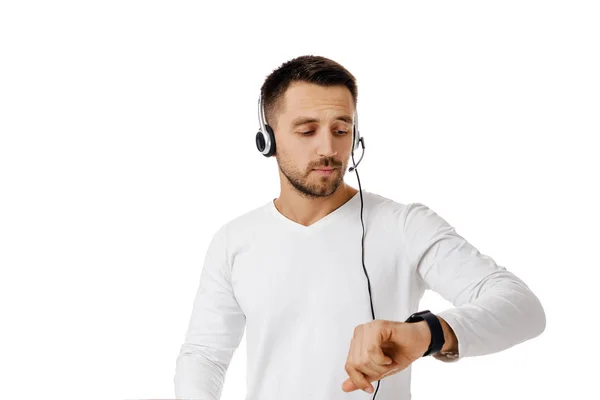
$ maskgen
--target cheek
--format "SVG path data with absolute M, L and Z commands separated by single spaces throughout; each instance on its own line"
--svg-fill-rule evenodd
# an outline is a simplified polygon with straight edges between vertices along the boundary
M 307 166 L 308 166 L 307 157 L 303 155 L 299 149 L 292 149 L 284 148 L 279 154 L 282 160 L 289 165 L 301 170 L 306 170 Z
M 292 152 L 291 153 L 284 150 L 279 151 L 279 148 L 277 152 L 278 162 L 288 170 L 288 171 L 298 173 L 305 175 L 308 171 L 308 163 L 302 158 L 299 155 Z

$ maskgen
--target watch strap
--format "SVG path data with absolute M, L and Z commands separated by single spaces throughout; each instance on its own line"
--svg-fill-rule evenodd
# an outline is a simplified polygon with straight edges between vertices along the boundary
M 423 357 L 434 354 L 438 353 L 442 348 L 445 342 L 443 331 L 443 329 L 439 320 L 436 315 L 435 315 L 428 310 L 424 310 L 413 314 L 405 321 L 409 323 L 417 322 L 425 320 L 428 325 L 431 333 L 431 341 L 428 349 L 423 355 Z

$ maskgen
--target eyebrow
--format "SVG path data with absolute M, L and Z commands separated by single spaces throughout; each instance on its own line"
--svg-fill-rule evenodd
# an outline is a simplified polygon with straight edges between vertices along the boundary
M 314 118 L 308 117 L 299 117 L 292 121 L 292 126 L 294 127 L 308 123 L 317 122 L 319 122 L 319 120 Z M 345 122 L 349 124 L 352 124 L 352 119 L 353 118 L 348 115 L 342 115 L 337 117 L 335 120 L 337 121 L 337 120 Z

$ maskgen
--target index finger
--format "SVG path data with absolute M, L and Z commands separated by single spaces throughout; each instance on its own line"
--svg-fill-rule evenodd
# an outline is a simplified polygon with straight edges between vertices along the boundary
M 349 366 L 346 370 L 350 378 L 343 383 L 342 388 L 344 391 L 349 392 L 359 389 L 365 390 L 369 393 L 373 393 L 374 388 L 373 387 L 366 378 L 364 374 L 356 369 Z

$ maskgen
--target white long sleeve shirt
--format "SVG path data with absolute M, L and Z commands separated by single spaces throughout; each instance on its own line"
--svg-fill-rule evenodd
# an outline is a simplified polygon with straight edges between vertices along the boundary
M 283 216 L 271 201 L 223 225 L 215 234 L 207 251 L 185 341 L 176 360 L 174 381 L 176 398 L 219 400 L 229 363 L 246 330 L 247 360 L 246 400 L 343 400 L 372 399 L 373 395 L 360 390 L 347 393 L 340 388 L 347 377 L 345 366 L 355 326 L 372 321 L 367 281 L 361 259 L 360 192 L 340 207 L 310 226 L 301 225 Z M 495 353 L 543 333 L 546 322 L 544 311 L 539 301 L 522 280 L 481 253 L 464 239 L 442 218 L 426 206 L 418 203 L 405 205 L 363 190 L 365 234 L 365 265 L 369 276 L 376 319 L 403 321 L 419 309 L 419 303 L 426 289 L 431 289 L 453 304 L 453 308 L 434 313 L 442 317 L 452 328 L 457 338 L 460 358 Z M 376 400 L 410 400 L 410 367 L 381 380 Z

